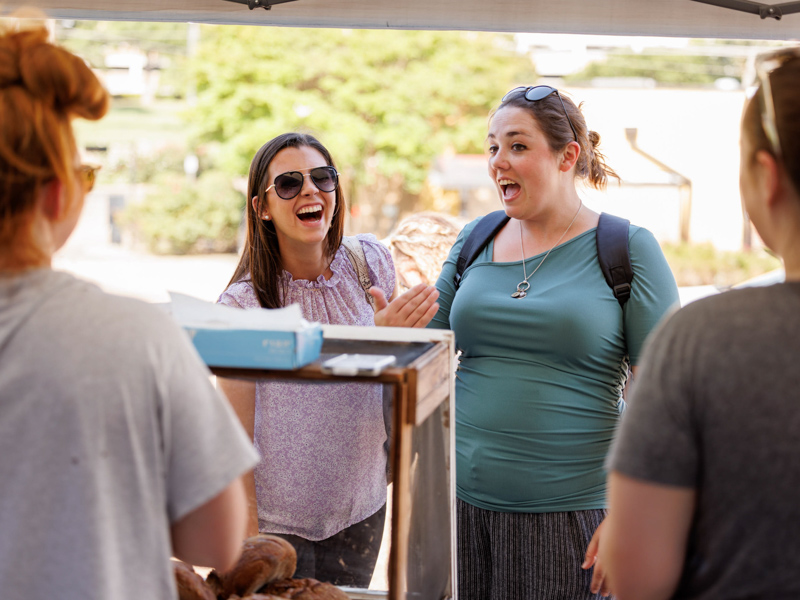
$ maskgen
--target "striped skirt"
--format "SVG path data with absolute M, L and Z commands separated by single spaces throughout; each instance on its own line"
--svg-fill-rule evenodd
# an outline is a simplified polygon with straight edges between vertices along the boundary
M 589 541 L 606 514 L 604 509 L 554 513 L 509 513 L 484 510 L 457 499 L 457 528 L 458 596 L 460 600 L 573 600 L 598 599 L 602 596 L 590 592 L 592 570 L 584 571 L 581 567 Z

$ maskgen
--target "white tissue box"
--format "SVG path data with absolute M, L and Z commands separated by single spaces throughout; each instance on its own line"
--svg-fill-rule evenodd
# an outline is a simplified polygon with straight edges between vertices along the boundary
M 317 360 L 321 350 L 323 337 L 321 324 L 309 322 L 302 318 L 300 307 L 296 304 L 277 309 L 264 309 L 256 308 L 240 309 L 204 301 L 181 294 L 171 293 L 170 313 L 189 335 L 203 360 L 210 367 L 256 368 L 273 369 L 296 369 Z

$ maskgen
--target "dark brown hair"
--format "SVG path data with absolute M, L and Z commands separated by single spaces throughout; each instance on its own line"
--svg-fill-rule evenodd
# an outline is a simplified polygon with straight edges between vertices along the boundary
M 800 55 L 789 59 L 770 74 L 770 86 L 774 104 L 776 123 L 780 141 L 782 155 L 780 159 L 797 192 L 800 193 Z M 761 116 L 765 99 L 761 87 L 748 102 L 743 113 L 742 130 L 751 143 L 752 153 L 748 159 L 752 161 L 757 151 L 763 150 L 775 155 L 764 131 Z
M 524 89 L 513 94 L 490 114 L 490 121 L 497 112 L 507 107 L 516 107 L 524 109 L 530 113 L 547 139 L 550 147 L 555 152 L 559 152 L 565 148 L 567 144 L 576 140 L 569 122 L 573 123 L 581 151 L 576 164 L 575 172 L 577 177 L 587 180 L 591 186 L 597 189 L 604 189 L 610 176 L 619 179 L 617 174 L 607 165 L 605 157 L 598 149 L 600 138 L 598 133 L 588 130 L 585 120 L 581 111 L 568 96 L 559 91 L 564 105 L 563 109 L 557 93 L 553 93 L 541 100 L 535 101 L 526 100 Z M 568 121 L 564 113 L 565 109 L 570 117 Z
M 70 121 L 74 116 L 95 120 L 101 118 L 108 110 L 109 96 L 87 64 L 80 58 L 63 49 L 48 42 L 48 31 L 39 21 L 25 22 L 13 19 L 7 29 L 0 28 L 0 256 L 4 265 L 36 265 L 46 258 L 44 251 L 39 247 L 32 231 L 33 217 L 37 194 L 42 184 L 53 179 L 59 179 L 65 186 L 65 197 L 72 200 L 76 181 L 74 160 L 77 150 Z
M 249 174 L 246 208 L 246 238 L 242 255 L 229 285 L 242 280 L 249 280 L 262 307 L 277 308 L 282 306 L 279 284 L 283 269 L 278 239 L 273 222 L 265 220 L 260 217 L 266 204 L 266 189 L 270 186 L 268 168 L 277 153 L 286 148 L 310 147 L 320 152 L 329 166 L 336 167 L 329 151 L 312 135 L 300 133 L 285 133 L 274 138 L 260 148 L 252 161 Z M 331 226 L 327 234 L 325 252 L 332 259 L 342 242 L 346 208 L 340 185 L 335 192 L 335 207 Z M 257 209 L 253 207 L 252 197 L 257 197 Z

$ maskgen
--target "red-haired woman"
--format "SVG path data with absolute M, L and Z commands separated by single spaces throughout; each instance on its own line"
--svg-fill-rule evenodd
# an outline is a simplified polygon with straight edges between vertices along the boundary
M 0 33 L 0 481 L 0 587 L 4 598 L 66 597 L 101 600 L 178 599 L 169 557 L 225 570 L 237 559 L 246 526 L 245 498 L 240 476 L 253 467 L 258 458 L 227 402 L 210 385 L 208 373 L 185 334 L 162 311 L 135 300 L 112 297 L 95 286 L 51 269 L 51 257 L 70 237 L 94 180 L 95 168 L 81 164 L 71 125 L 72 117 L 99 119 L 107 112 L 109 96 L 83 60 L 48 42 L 44 26 L 17 27 L 13 20 Z

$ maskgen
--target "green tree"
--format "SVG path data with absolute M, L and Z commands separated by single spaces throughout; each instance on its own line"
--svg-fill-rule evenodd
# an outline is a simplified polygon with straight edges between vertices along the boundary
M 56 22 L 55 34 L 59 43 L 86 60 L 94 67 L 101 67 L 104 63 L 105 54 L 110 50 L 126 47 L 135 48 L 145 53 L 155 52 L 162 55 L 186 57 L 188 23 L 169 23 L 114 21 L 81 21 L 61 20 Z
M 584 70 L 564 78 L 570 82 L 578 82 L 600 77 L 639 77 L 652 79 L 659 83 L 671 85 L 700 85 L 713 84 L 718 78 L 729 77 L 741 80 L 747 59 L 748 47 L 757 43 L 737 40 L 693 40 L 685 50 L 670 50 L 662 48 L 650 48 L 640 52 L 634 52 L 628 49 L 618 49 L 609 52 L 603 60 L 590 63 Z
M 134 49 L 142 52 L 148 56 L 148 68 L 157 68 L 161 70 L 161 87 L 172 96 L 183 96 L 186 92 L 185 70 L 187 58 L 191 51 L 192 43 L 189 23 L 134 22 L 124 21 L 88 21 L 58 20 L 55 26 L 55 35 L 58 42 L 87 61 L 93 68 L 102 68 L 105 64 L 106 56 L 110 53 L 126 49 Z
M 236 251 L 237 231 L 244 206 L 244 196 L 234 189 L 229 176 L 218 171 L 205 171 L 194 181 L 188 181 L 186 177 L 169 172 L 164 172 L 155 178 L 153 190 L 143 202 L 130 205 L 118 217 L 120 225 L 131 231 L 137 240 L 147 245 L 150 251 L 161 254 L 180 254 Z
M 198 140 L 218 142 L 218 164 L 232 173 L 246 174 L 255 151 L 271 137 L 289 130 L 306 130 L 317 134 L 331 150 L 349 185 L 348 196 L 358 202 L 385 202 L 366 190 L 391 189 L 408 204 L 419 192 L 432 159 L 447 149 L 459 152 L 482 152 L 488 112 L 512 85 L 535 80 L 530 60 L 515 52 L 512 36 L 502 34 L 416 31 L 332 30 L 207 26 L 202 28 L 199 52 L 191 64 L 197 87 L 197 104 L 189 114 Z
M 660 83 L 669 84 L 712 84 L 718 78 L 726 77 L 741 78 L 745 58 L 673 55 L 646 52 L 644 53 L 610 53 L 605 61 L 591 63 L 582 71 L 566 78 L 569 82 L 589 80 L 598 77 L 637 77 L 650 78 Z

